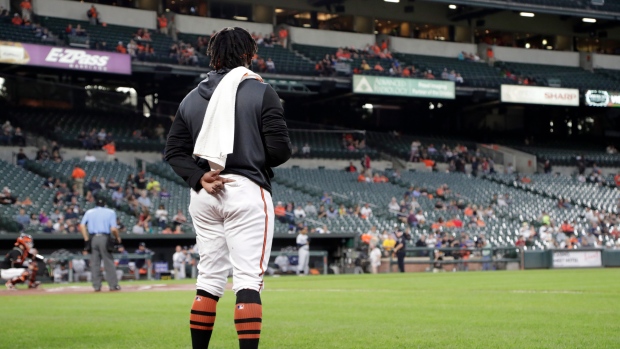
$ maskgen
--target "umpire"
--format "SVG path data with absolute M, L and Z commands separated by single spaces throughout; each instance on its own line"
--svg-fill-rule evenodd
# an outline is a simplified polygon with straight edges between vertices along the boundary
M 91 262 L 92 282 L 95 292 L 101 291 L 102 280 L 101 265 L 101 260 L 103 259 L 106 277 L 110 291 L 120 291 L 116 274 L 116 270 L 112 254 L 115 242 L 121 244 L 121 239 L 117 228 L 115 211 L 104 207 L 104 203 L 102 199 L 97 199 L 96 207 L 89 210 L 85 213 L 81 221 L 80 229 L 85 241 L 85 250 L 92 253 Z M 110 236 L 113 235 L 115 239 Z

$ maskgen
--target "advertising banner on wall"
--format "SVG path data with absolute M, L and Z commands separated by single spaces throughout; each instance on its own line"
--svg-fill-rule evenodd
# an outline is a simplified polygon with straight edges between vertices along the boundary
M 501 101 L 511 103 L 519 103 L 545 105 L 572 106 L 579 106 L 579 89 L 558 88 L 534 86 L 512 85 L 501 85 Z
M 598 107 L 620 107 L 620 92 L 615 92 L 603 90 L 588 90 L 585 95 L 585 103 L 587 106 Z
M 375 76 L 353 75 L 353 93 L 396 96 L 415 97 L 449 99 L 455 99 L 455 83 L 451 81 L 398 78 Z
M 131 59 L 129 55 L 117 53 L 66 47 L 58 47 L 20 43 L 0 41 L 0 63 L 39 66 L 70 70 L 91 71 L 105 73 L 111 73 L 131 75 Z
M 553 268 L 575 268 L 598 267 L 602 267 L 602 256 L 601 251 L 575 250 L 569 251 L 553 251 Z

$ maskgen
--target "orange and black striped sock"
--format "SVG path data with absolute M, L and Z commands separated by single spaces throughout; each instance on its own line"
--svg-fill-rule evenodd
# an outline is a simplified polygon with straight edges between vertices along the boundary
M 234 319 L 235 325 L 238 335 L 240 349 L 257 349 L 259 342 L 262 323 L 262 306 L 259 292 L 253 290 L 245 289 L 237 292 L 237 299 L 235 308 Z
M 198 290 L 191 309 L 190 318 L 190 327 L 193 349 L 204 349 L 208 348 L 209 343 L 213 329 L 216 313 L 216 308 L 219 297 L 213 295 L 203 290 Z

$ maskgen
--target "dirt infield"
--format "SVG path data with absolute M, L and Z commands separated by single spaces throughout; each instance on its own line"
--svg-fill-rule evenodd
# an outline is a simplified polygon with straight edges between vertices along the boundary
M 67 286 L 56 286 L 47 288 L 43 285 L 38 289 L 34 289 L 18 288 L 18 290 L 0 290 L 0 296 L 27 295 L 60 294 L 73 294 L 94 293 L 92 286 L 73 286 L 67 283 Z M 128 284 L 130 285 L 124 284 L 120 292 L 156 292 L 179 291 L 188 291 L 195 290 L 195 284 L 156 284 L 142 285 L 138 284 L 134 285 Z M 110 291 L 105 285 L 102 289 L 102 293 L 106 293 Z M 227 285 L 227 289 L 231 289 L 231 284 Z

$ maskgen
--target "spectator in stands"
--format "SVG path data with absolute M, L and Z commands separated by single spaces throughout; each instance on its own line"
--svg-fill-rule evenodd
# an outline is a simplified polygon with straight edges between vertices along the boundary
M 159 197 L 162 198 L 170 198 L 171 196 L 170 192 L 166 190 L 166 189 L 162 187 L 160 192 L 159 193 Z
M 30 219 L 23 208 L 20 208 L 19 213 L 15 216 L 15 220 L 19 225 L 20 223 L 20 229 L 23 230 L 28 226 L 30 225 Z
M 71 177 L 76 185 L 76 188 L 79 194 L 80 195 L 84 195 L 84 178 L 86 178 L 86 173 L 80 166 L 76 164 L 73 168 L 73 172 L 71 173 Z
M 93 155 L 88 151 L 87 150 L 85 157 L 84 156 L 84 161 L 89 162 L 96 162 L 97 160 L 95 156 Z
M 297 219 L 303 219 L 306 217 L 306 213 L 303 208 L 299 205 L 297 205 L 294 210 L 293 213 L 294 217 Z
M 319 210 L 317 214 L 317 218 L 321 219 L 322 218 L 326 218 L 327 216 L 327 212 L 324 205 L 320 205 Z
M 456 75 L 455 82 L 458 84 L 463 84 L 464 82 L 464 80 L 460 73 L 457 73 Z
M 100 148 L 102 149 L 106 152 L 108 161 L 114 161 L 116 158 L 116 143 L 112 142 L 111 142 Z
M 91 195 L 97 195 L 98 192 L 102 190 L 101 186 L 97 180 L 98 179 L 94 176 L 93 176 L 87 186 L 88 190 L 93 194 Z
M 447 68 L 444 68 L 441 74 L 441 79 L 444 80 L 449 80 L 449 74 Z
M 22 26 L 24 23 L 23 19 L 22 19 L 18 13 L 15 13 L 12 20 L 11 21 L 12 24 L 18 26 Z
M 314 217 L 317 215 L 317 210 L 315 206 L 312 202 L 313 201 L 308 201 L 308 203 L 304 206 L 303 210 L 307 216 Z
M 151 177 L 148 182 L 147 187 L 146 185 L 146 190 L 150 192 L 153 196 L 157 196 L 161 190 L 161 187 L 160 182 L 155 179 Z
M 374 67 L 374 71 L 376 71 L 380 73 L 383 73 L 384 72 L 384 68 L 381 66 L 380 62 L 377 62 Z
M 157 17 L 157 22 L 160 33 L 164 35 L 168 36 L 168 21 L 165 15 L 163 14 L 161 14 L 161 15 Z
M 389 204 L 388 205 L 388 209 L 391 213 L 395 214 L 399 212 L 400 210 L 400 206 L 398 202 L 397 201 L 396 197 L 392 197 L 392 198 Z
M 43 145 L 37 152 L 35 160 L 40 161 L 45 161 L 49 159 L 50 157 L 49 151 L 47 150 L 47 146 Z
M 269 57 L 265 63 L 266 67 L 266 71 L 269 73 L 276 73 L 276 69 L 275 64 L 270 57 Z
M 140 195 L 141 196 L 137 199 L 138 203 L 144 208 L 149 210 L 152 205 L 151 200 L 148 198 L 146 190 L 143 190 Z
M 21 147 L 16 155 L 16 162 L 18 166 L 24 166 L 25 162 L 29 160 Z
M 617 154 L 618 152 L 614 145 L 609 145 L 606 149 L 606 153 L 609 154 Z
M 360 67 L 361 70 L 364 71 L 370 71 L 371 69 L 370 65 L 365 61 L 367 60 L 362 60 Z
M 338 211 L 332 206 L 330 206 L 326 213 L 326 217 L 330 219 L 339 217 L 338 216 Z
M 19 6 L 22 10 L 22 17 L 25 21 L 27 20 L 29 21 L 31 17 L 32 13 L 32 2 L 31 4 L 30 0 L 23 0 Z
M 351 173 L 357 172 L 357 168 L 354 165 L 352 161 L 351 161 L 349 165 L 343 169 L 347 172 L 353 172 Z
M 87 16 L 89 19 L 90 25 L 95 25 L 99 24 L 99 13 L 93 4 L 91 7 L 87 12 Z
M 362 209 L 361 207 L 360 214 L 362 219 L 367 219 L 371 217 L 372 217 L 372 208 L 370 208 L 370 204 L 368 203 L 366 203 Z
M 116 52 L 123 54 L 127 54 L 127 49 L 123 46 L 123 42 L 121 41 L 119 41 L 117 46 L 116 48 Z
M 121 206 L 124 200 L 124 196 L 122 188 L 118 187 L 117 190 L 112 193 L 111 197 L 113 201 L 114 201 L 117 208 Z
M 164 228 L 166 227 L 168 220 L 168 212 L 165 208 L 163 204 L 161 204 L 155 213 L 155 216 L 158 222 L 159 227 L 163 229 Z
M 63 160 L 62 156 L 60 155 L 58 150 L 54 150 L 52 154 L 51 159 L 53 162 L 58 163 L 62 162 Z
M 25 137 L 20 127 L 16 127 L 13 134 L 12 140 L 12 144 L 17 146 L 21 146 L 22 147 L 26 145 L 25 142 Z
M 182 210 L 178 210 L 177 214 L 173 217 L 173 225 L 176 229 L 176 226 L 181 225 L 187 223 L 187 219 L 183 213 Z
M 142 170 L 135 179 L 135 187 L 140 190 L 142 190 L 146 189 L 147 181 L 145 177 L 145 174 Z
M 80 24 L 78 24 L 75 29 L 74 32 L 75 35 L 78 36 L 86 36 L 86 30 L 83 28 L 82 28 Z

